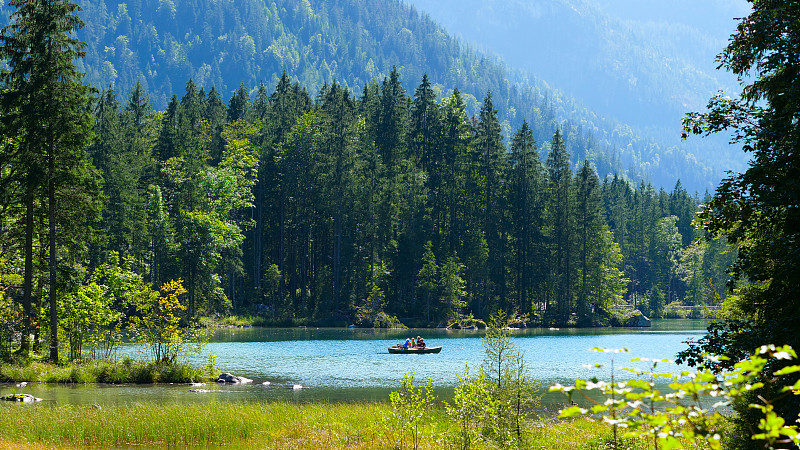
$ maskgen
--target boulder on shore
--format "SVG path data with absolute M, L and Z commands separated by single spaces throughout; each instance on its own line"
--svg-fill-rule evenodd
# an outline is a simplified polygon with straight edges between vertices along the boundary
M 250 383 L 254 380 L 248 378 L 239 376 L 235 376 L 229 373 L 222 373 L 217 380 L 218 383 L 222 383 L 245 384 Z
M 642 314 L 640 310 L 634 310 L 632 316 L 627 320 L 626 325 L 628 327 L 651 327 L 651 320 L 647 317 Z

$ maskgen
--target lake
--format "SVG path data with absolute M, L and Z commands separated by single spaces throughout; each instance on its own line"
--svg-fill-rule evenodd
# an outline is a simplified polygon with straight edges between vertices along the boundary
M 219 329 L 201 354 L 189 360 L 197 364 L 206 364 L 208 353 L 216 355 L 219 368 L 224 371 L 254 379 L 251 385 L 206 385 L 212 393 L 191 393 L 186 385 L 122 386 L 92 385 L 46 385 L 34 383 L 24 388 L 0 384 L 0 395 L 13 391 L 32 394 L 55 403 L 105 404 L 141 401 L 175 402 L 265 400 L 304 401 L 362 401 L 387 400 L 389 392 L 397 388 L 405 373 L 412 373 L 419 382 L 432 380 L 439 396 L 448 397 L 457 381 L 456 374 L 463 374 L 467 363 L 475 373 L 483 361 L 483 333 L 478 331 L 451 331 L 438 329 L 385 330 L 310 328 L 287 329 L 247 328 Z M 626 349 L 630 352 L 613 355 L 617 379 L 631 378 L 631 373 L 619 369 L 623 367 L 645 367 L 643 363 L 632 364 L 631 357 L 674 359 L 676 353 L 686 348 L 685 341 L 701 337 L 705 330 L 706 320 L 654 320 L 652 328 L 528 329 L 513 331 L 513 341 L 523 354 L 530 374 L 544 385 L 573 383 L 576 378 L 610 378 L 611 354 L 594 352 L 591 348 Z M 423 336 L 429 346 L 443 346 L 442 353 L 423 355 L 391 355 L 387 348 L 417 334 Z M 556 403 L 562 400 L 562 394 L 547 394 L 544 403 Z M 659 366 L 660 370 L 676 372 L 684 368 L 672 364 Z M 588 368 L 596 364 L 604 364 L 604 368 Z M 302 389 L 294 389 L 293 385 L 303 385 Z

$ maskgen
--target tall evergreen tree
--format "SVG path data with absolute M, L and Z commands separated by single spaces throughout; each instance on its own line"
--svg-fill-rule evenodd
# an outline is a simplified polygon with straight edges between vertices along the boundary
M 443 254 L 448 256 L 460 250 L 462 225 L 464 217 L 464 208 L 466 200 L 462 194 L 465 186 L 465 169 L 472 130 L 466 114 L 466 105 L 457 87 L 450 96 L 443 100 L 442 112 L 443 132 L 441 149 L 436 159 L 441 162 L 436 164 L 441 174 L 439 177 L 442 181 L 441 192 L 438 197 L 440 201 L 433 205 L 433 209 L 441 218 L 435 221 L 438 225 L 439 234 L 443 242 L 444 249 Z
M 415 91 L 411 109 L 410 144 L 412 153 L 422 169 L 430 175 L 439 175 L 438 170 L 434 165 L 436 161 L 435 156 L 441 135 L 441 131 L 439 109 L 435 102 L 436 96 L 431 86 L 428 76 L 424 74 L 421 83 Z M 435 189 L 439 186 L 440 180 L 429 180 L 430 185 Z
M 602 264 L 603 260 L 602 254 L 606 251 L 605 242 L 607 227 L 603 215 L 599 181 L 595 172 L 589 164 L 588 160 L 585 160 L 575 178 L 575 219 L 577 231 L 575 238 L 578 247 L 576 251 L 579 278 L 578 283 L 579 288 L 576 297 L 576 305 L 575 309 L 580 325 L 591 324 L 590 309 L 591 294 L 596 291 L 591 286 L 591 277 L 592 269 Z
M 332 287 L 330 309 L 335 310 L 341 306 L 344 300 L 342 286 L 346 262 L 344 251 L 348 244 L 344 240 L 349 238 L 346 223 L 350 212 L 347 207 L 351 199 L 347 196 L 353 169 L 354 143 L 351 133 L 356 110 L 348 90 L 335 81 L 331 86 L 321 92 L 321 110 L 323 114 L 324 131 L 322 145 L 325 160 L 324 167 L 326 175 L 325 188 L 325 200 L 329 205 L 329 215 L 333 220 L 333 232 L 331 250 L 332 274 Z
M 473 199 L 478 207 L 478 226 L 483 230 L 488 250 L 488 267 L 469 267 L 472 270 L 481 269 L 482 305 L 477 306 L 479 311 L 488 306 L 490 301 L 497 299 L 504 302 L 508 299 L 505 290 L 505 267 L 504 256 L 506 251 L 505 247 L 503 213 L 505 209 L 503 193 L 506 162 L 505 147 L 502 141 L 502 132 L 496 110 L 493 105 L 491 91 L 485 97 L 479 115 L 479 120 L 475 129 L 473 176 L 476 180 L 475 185 L 478 191 L 478 197 Z M 497 307 L 508 311 L 510 305 L 500 303 Z
M 95 195 L 88 173 L 91 167 L 85 157 L 84 152 L 91 135 L 91 118 L 88 106 L 89 87 L 82 82 L 82 74 L 76 70 L 76 60 L 83 57 L 85 44 L 74 37 L 74 33 L 84 25 L 77 14 L 79 7 L 72 2 L 61 0 L 13 0 L 8 3 L 16 9 L 11 16 L 12 23 L 4 28 L 0 37 L 0 53 L 8 63 L 10 69 L 2 74 L 5 88 L 0 97 L 8 132 L 18 138 L 26 159 L 27 215 L 32 215 L 33 196 L 41 187 L 46 193 L 48 231 L 50 335 L 50 359 L 58 361 L 58 252 L 59 238 L 64 238 L 64 231 L 80 229 L 69 225 L 83 222 L 77 219 L 91 211 L 92 199 Z M 26 316 L 26 333 L 30 332 L 32 275 L 32 250 L 33 221 L 30 217 L 26 219 L 25 272 L 23 303 Z M 68 210 L 69 207 L 84 207 L 82 211 Z M 91 201 L 80 202 L 80 196 Z M 73 236 L 73 242 L 81 240 Z
M 409 101 L 405 90 L 400 82 L 398 69 L 394 66 L 388 78 L 384 78 L 380 91 L 375 120 L 375 141 L 378 151 L 382 155 L 384 164 L 390 174 L 394 173 L 397 162 L 405 156 L 405 134 L 407 127 L 409 108 Z
M 545 176 L 532 132 L 525 120 L 512 140 L 509 165 L 508 200 L 511 218 L 510 225 L 514 259 L 512 272 L 515 288 L 515 304 L 522 314 L 532 313 L 532 301 L 541 294 L 547 274 L 545 262 L 543 229 L 544 225 L 544 200 Z
M 551 320 L 560 325 L 566 324 L 571 309 L 573 280 L 572 268 L 573 250 L 572 245 L 573 227 L 571 189 L 572 179 L 569 158 L 563 137 L 559 128 L 555 133 L 552 140 L 550 152 L 547 159 L 547 166 L 549 185 L 548 190 L 549 198 L 548 207 L 551 248 L 551 286 L 552 292 L 550 296 L 554 301 L 553 308 L 547 307 L 547 313 Z
M 250 96 L 243 82 L 242 82 L 229 101 L 228 108 L 228 121 L 233 122 L 246 117 L 250 108 Z

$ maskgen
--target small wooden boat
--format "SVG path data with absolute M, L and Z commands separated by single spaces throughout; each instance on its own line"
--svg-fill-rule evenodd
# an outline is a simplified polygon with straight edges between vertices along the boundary
M 442 346 L 430 347 L 411 347 L 407 349 L 400 347 L 395 346 L 388 348 L 389 354 L 419 354 L 438 353 L 442 350 Z

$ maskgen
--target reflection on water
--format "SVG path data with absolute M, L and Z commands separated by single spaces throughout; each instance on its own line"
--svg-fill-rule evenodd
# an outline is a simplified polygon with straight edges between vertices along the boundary
M 432 380 L 441 395 L 449 396 L 458 374 L 463 373 L 466 366 L 476 369 L 482 364 L 482 333 L 477 331 L 325 329 L 308 328 L 274 329 L 220 329 L 201 354 L 192 360 L 197 364 L 205 364 L 208 352 L 214 354 L 222 370 L 254 379 L 253 385 L 206 386 L 212 393 L 191 393 L 186 385 L 128 386 L 76 385 L 72 386 L 31 384 L 25 388 L 15 388 L 11 385 L 0 385 L 0 395 L 14 391 L 30 393 L 54 403 L 104 404 L 143 401 L 174 402 L 265 400 L 314 401 L 319 400 L 344 401 L 385 400 L 406 372 L 412 372 L 417 380 Z M 610 377 L 609 368 L 587 369 L 595 364 L 609 365 L 611 356 L 606 353 L 591 352 L 592 348 L 627 348 L 630 352 L 615 355 L 615 367 L 645 367 L 643 363 L 630 363 L 632 357 L 673 359 L 676 353 L 686 347 L 684 341 L 700 338 L 705 329 L 706 321 L 686 320 L 654 321 L 654 327 L 646 329 L 532 329 L 514 331 L 514 341 L 523 353 L 531 375 L 545 386 L 555 383 L 572 383 L 575 378 Z M 422 335 L 429 345 L 443 345 L 442 353 L 427 355 L 390 355 L 386 349 L 408 337 Z M 618 380 L 633 376 L 628 372 L 615 370 Z M 666 365 L 664 371 L 679 371 L 678 366 Z M 291 389 L 294 384 L 304 385 L 304 389 Z

